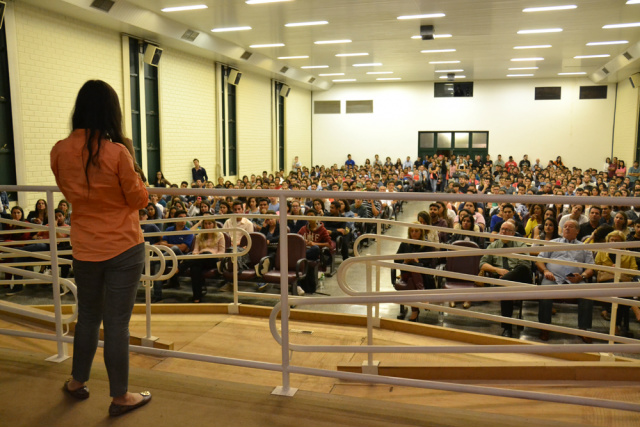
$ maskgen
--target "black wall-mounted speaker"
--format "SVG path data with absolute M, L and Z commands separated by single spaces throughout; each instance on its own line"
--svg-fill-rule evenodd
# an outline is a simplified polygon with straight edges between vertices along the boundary
M 148 64 L 157 67 L 160 61 L 161 56 L 163 51 L 160 47 L 149 44 L 145 44 L 145 51 L 143 61 Z
M 241 79 L 242 74 L 240 71 L 233 69 L 229 70 L 228 83 L 235 85 L 238 85 Z

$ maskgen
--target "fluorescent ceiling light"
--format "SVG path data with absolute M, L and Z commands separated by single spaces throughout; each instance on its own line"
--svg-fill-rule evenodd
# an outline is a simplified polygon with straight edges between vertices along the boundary
M 392 74 L 394 73 L 391 71 L 377 71 L 375 72 L 368 72 L 365 74 L 374 75 Z
M 328 24 L 328 21 L 313 21 L 311 22 L 289 23 L 285 24 L 285 27 L 291 27 L 308 26 L 323 25 Z
M 464 75 L 457 75 L 453 77 L 456 79 L 462 78 L 466 78 L 466 76 Z M 441 76 L 438 78 L 442 79 L 446 79 L 449 77 L 447 76 Z
M 328 73 L 324 74 L 317 74 L 322 77 L 333 76 L 342 76 L 346 74 L 344 73 Z
M 282 60 L 291 59 L 307 59 L 310 57 L 308 56 L 285 56 L 281 57 L 276 58 Z
M 465 70 L 461 69 L 452 69 L 450 70 L 435 70 L 436 73 L 447 73 L 462 72 Z
M 534 74 L 508 74 L 507 77 L 529 77 L 534 76 Z
M 443 17 L 447 16 L 443 13 L 435 13 L 433 14 L 412 15 L 398 16 L 397 19 L 400 20 L 418 19 L 429 18 L 436 18 Z
M 541 57 L 535 57 L 533 58 L 515 58 L 511 59 L 512 62 L 516 62 L 531 61 L 541 61 L 545 59 Z
M 248 4 L 255 4 L 272 3 L 279 2 L 292 1 L 290 0 L 246 0 L 245 3 Z
M 272 44 L 264 44 L 250 45 L 250 48 L 260 48 L 279 47 L 283 47 L 286 45 L 283 43 L 274 43 Z
M 329 44 L 346 43 L 350 43 L 353 41 L 351 40 L 346 39 L 344 40 L 333 40 L 317 41 L 313 43 L 315 44 Z
M 453 36 L 450 34 L 435 34 L 433 35 L 434 39 L 441 38 L 449 38 Z M 422 39 L 422 36 L 420 35 L 416 35 L 411 37 L 413 39 Z
M 430 61 L 429 64 L 454 64 L 462 62 L 458 60 L 459 61 Z
M 303 66 L 299 68 L 304 69 L 310 69 L 325 68 L 329 68 L 329 66 L 327 65 L 316 65 L 314 66 Z
M 546 29 L 542 29 L 522 30 L 518 31 L 517 34 L 526 34 L 547 33 L 560 32 L 564 31 L 560 28 L 550 28 Z
M 348 57 L 363 56 L 367 56 L 370 54 L 368 53 L 344 53 L 342 54 L 337 54 L 334 56 L 339 57 Z
M 363 63 L 359 64 L 353 64 L 354 67 L 359 67 L 376 66 L 381 66 L 384 64 L 380 63 Z
M 626 28 L 631 27 L 636 27 L 640 26 L 640 22 L 636 22 L 634 23 L 630 23 L 614 24 L 606 25 L 601 28 L 605 29 Z
M 454 52 L 457 50 L 455 49 L 437 49 L 433 50 L 422 50 L 421 53 L 441 53 L 450 52 Z
M 558 75 L 585 75 L 588 73 L 584 72 L 565 72 L 561 73 L 558 73 Z
M 401 78 L 397 77 L 395 78 L 378 78 L 375 80 L 382 81 L 388 81 L 397 80 L 401 80 Z
M 547 11 L 564 10 L 575 9 L 578 7 L 575 5 L 561 5 L 559 6 L 537 7 L 527 8 L 523 9 L 523 12 L 534 12 Z
M 210 31 L 214 32 L 224 32 L 239 31 L 250 30 L 253 28 L 249 26 L 241 26 L 239 27 L 233 27 L 219 28 L 215 28 Z
M 546 48 L 550 48 L 553 46 L 548 44 L 546 45 L 538 45 L 520 46 L 515 46 L 514 49 L 527 49 Z
M 331 81 L 336 82 L 352 82 L 357 80 L 355 79 L 334 79 Z
M 536 70 L 540 68 L 538 67 L 517 67 L 515 68 L 508 68 L 509 71 L 526 70 Z
M 640 4 L 640 0 L 629 0 L 625 3 L 628 4 Z
M 589 46 L 593 46 L 608 45 L 625 44 L 629 43 L 628 41 L 624 40 L 621 40 L 617 41 L 612 41 L 594 42 L 590 42 L 585 45 Z
M 574 59 L 582 59 L 597 58 L 601 58 L 610 57 L 610 55 L 608 54 L 600 54 L 596 55 L 584 55 L 574 56 Z
M 170 12 L 187 11 L 192 10 L 207 9 L 207 5 L 190 5 L 192 6 L 187 6 L 169 7 L 161 9 L 162 12 Z

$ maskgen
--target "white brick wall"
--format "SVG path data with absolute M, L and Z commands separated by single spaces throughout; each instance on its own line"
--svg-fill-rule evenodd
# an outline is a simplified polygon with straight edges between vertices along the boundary
M 618 84 L 615 118 L 614 134 L 613 155 L 625 161 L 628 169 L 631 166 L 635 156 L 637 135 L 639 103 L 639 89 L 632 87 L 627 78 Z
M 161 168 L 166 178 L 172 183 L 179 183 L 184 180 L 191 182 L 191 171 L 194 158 L 198 158 L 202 167 L 206 169 L 209 179 L 215 182 L 217 157 L 216 148 L 216 126 L 215 67 L 213 61 L 181 52 L 174 49 L 164 49 L 159 70 L 159 87 L 161 107 L 160 119 L 161 125 Z
M 17 184 L 42 185 L 56 185 L 49 164 L 49 152 L 55 143 L 69 134 L 71 127 L 70 119 L 76 95 L 83 83 L 90 79 L 101 79 L 112 85 L 122 101 L 122 66 L 120 37 L 117 32 L 107 30 L 67 17 L 33 7 L 22 2 L 14 2 L 16 27 L 6 31 L 15 31 L 18 51 L 19 102 L 22 106 L 22 115 L 14 119 L 21 123 L 24 133 L 22 144 L 16 141 L 16 147 L 23 147 L 26 164 L 17 164 L 16 169 L 23 169 L 25 179 Z M 31 210 L 42 194 L 31 194 L 19 200 L 26 210 Z M 56 199 L 63 197 L 57 194 Z
M 266 77 L 248 73 L 243 73 L 241 81 L 237 88 L 237 118 L 238 126 L 237 130 L 238 156 L 238 173 L 240 177 L 265 170 L 272 172 L 272 116 L 271 93 L 271 80 Z
M 285 165 L 287 171 L 289 171 L 294 157 L 298 156 L 303 166 L 311 166 L 311 91 L 295 87 L 294 86 L 285 102 Z

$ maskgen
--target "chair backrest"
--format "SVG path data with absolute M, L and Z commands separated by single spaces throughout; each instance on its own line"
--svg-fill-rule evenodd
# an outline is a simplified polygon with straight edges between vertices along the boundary
M 251 248 L 248 254 L 249 256 L 249 262 L 250 266 L 254 266 L 259 263 L 261 259 L 267 255 L 267 241 L 265 236 L 261 233 L 255 232 L 250 232 L 251 244 Z M 247 238 L 243 235 L 240 241 L 240 246 L 245 246 L 247 243 Z
M 232 247 L 232 243 L 230 235 L 226 232 L 223 232 L 223 234 L 225 241 L 225 250 L 226 250 Z
M 446 269 L 447 271 L 473 275 L 479 275 L 479 263 L 482 255 L 473 255 L 475 256 L 455 257 L 446 257 Z M 469 241 L 456 241 L 451 244 L 456 246 L 460 246 L 478 249 L 480 248 L 476 243 Z
M 297 262 L 306 257 L 306 243 L 304 239 L 301 235 L 291 233 L 287 235 L 288 241 L 288 267 L 289 271 L 295 271 Z M 275 269 L 280 271 L 281 244 L 279 243 L 277 248 L 275 260 Z

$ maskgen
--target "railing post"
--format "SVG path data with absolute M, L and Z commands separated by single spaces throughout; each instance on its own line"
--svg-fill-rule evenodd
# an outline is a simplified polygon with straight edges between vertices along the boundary
M 366 374 L 378 375 L 378 369 L 379 361 L 373 361 L 373 352 L 368 352 L 367 362 L 363 362 L 362 367 L 362 372 Z M 367 304 L 367 345 L 373 345 L 373 325 L 374 327 L 373 309 L 372 304 Z M 366 276 L 366 292 L 371 294 L 372 288 L 372 266 L 368 261 L 365 266 Z
M 376 265 L 376 292 L 380 292 L 380 285 L 381 281 L 380 276 L 380 266 Z M 376 302 L 375 307 L 375 314 L 376 322 L 375 326 L 380 327 L 380 304 Z M 376 242 L 376 255 L 381 255 L 381 239 L 378 238 Z M 377 231 L 377 235 L 381 237 L 381 230 L 384 224 L 378 224 Z
M 289 317 L 290 309 L 288 301 L 288 291 L 289 287 L 288 278 L 288 274 L 289 269 L 288 262 L 288 241 L 286 207 L 287 203 L 285 193 L 281 190 L 279 198 L 279 221 L 280 237 L 279 241 L 280 259 L 280 271 L 282 272 L 280 280 L 281 292 L 281 331 L 282 343 L 281 347 L 282 361 L 282 385 L 275 388 L 271 393 L 278 395 L 292 396 L 297 392 L 297 388 L 290 388 L 290 375 L 289 368 L 290 364 L 289 347 Z
M 610 326 L 609 335 L 615 335 L 616 324 L 618 304 L 616 303 L 612 303 L 611 311 L 610 316 Z M 621 267 L 621 261 L 622 255 L 619 254 L 616 256 L 615 267 L 617 271 L 614 274 L 614 283 L 618 283 L 620 279 L 620 275 L 619 270 Z M 613 344 L 613 340 L 609 340 L 609 344 Z
M 57 240 L 55 214 L 53 191 L 46 191 L 47 203 L 47 213 L 49 220 L 49 239 L 52 280 L 52 288 L 54 305 L 55 325 L 56 338 L 58 354 L 45 359 L 48 361 L 57 362 L 61 362 L 69 358 L 67 344 L 63 342 L 63 335 L 61 305 L 61 296 L 59 280 L 57 244 Z
M 145 287 L 146 331 L 146 336 L 142 340 L 142 345 L 148 347 L 153 347 L 153 343 L 159 339 L 151 335 L 151 285 L 152 281 L 146 278 L 143 282 L 143 286 Z M 150 243 L 145 241 L 145 276 L 152 276 L 151 267 L 151 252 L 149 249 Z

